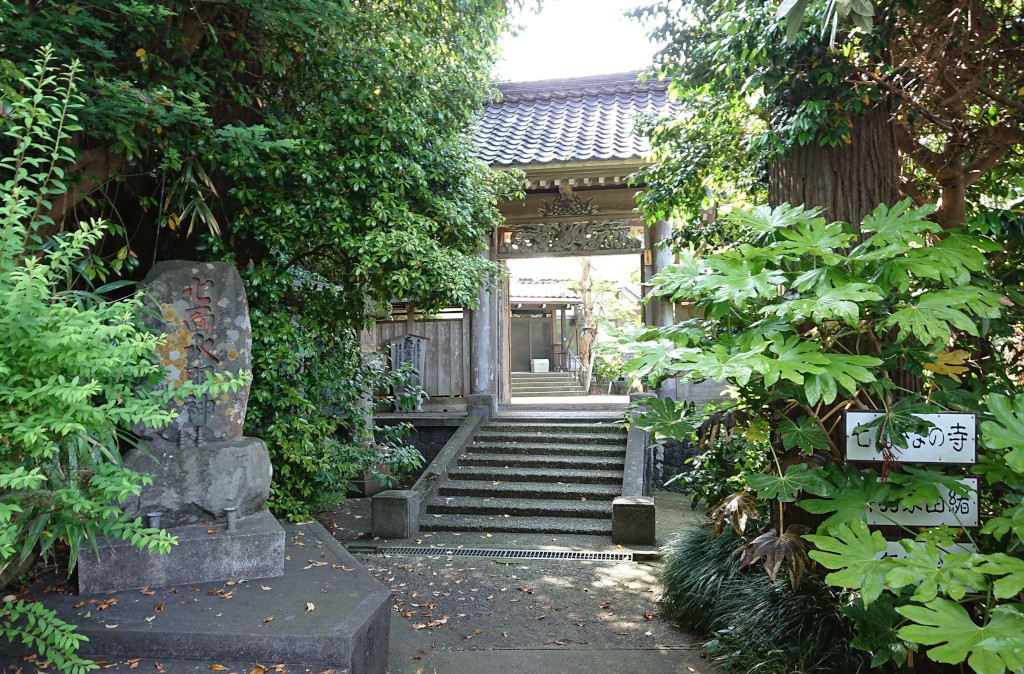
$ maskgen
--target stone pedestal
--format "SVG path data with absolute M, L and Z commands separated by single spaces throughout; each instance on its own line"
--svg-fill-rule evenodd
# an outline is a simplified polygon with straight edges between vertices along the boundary
M 223 581 L 237 579 L 271 578 L 284 574 L 284 529 L 268 511 L 263 510 L 247 517 L 239 517 L 236 530 L 228 531 L 224 525 L 199 524 L 167 528 L 167 532 L 178 538 L 178 544 L 166 555 L 148 553 L 123 540 L 100 539 L 97 552 L 83 545 L 78 564 L 79 592 L 85 594 Z
M 195 447 L 134 450 L 125 457 L 125 467 L 153 476 L 153 484 L 144 488 L 139 496 L 130 497 L 121 507 L 131 515 L 145 518 L 148 512 L 161 512 L 161 526 L 174 527 L 202 522 L 225 522 L 225 508 L 235 508 L 239 517 L 256 513 L 269 495 L 272 469 L 266 444 L 257 438 L 242 438 L 236 441 L 211 443 Z
M 269 495 L 272 469 L 266 444 L 260 439 L 242 437 L 248 398 L 252 340 L 247 302 L 241 278 L 232 264 L 169 261 L 156 264 L 142 284 L 153 311 L 144 318 L 148 324 L 165 336 L 154 354 L 165 371 L 164 386 L 177 392 L 169 406 L 174 418 L 168 426 L 156 428 L 138 426 L 133 429 L 143 440 L 142 447 L 127 454 L 124 463 L 129 468 L 152 477 L 152 484 L 120 505 L 129 516 L 166 529 L 179 540 L 168 556 L 138 551 L 129 541 L 102 540 L 97 555 L 85 543 L 79 564 L 80 592 L 97 592 L 215 581 L 243 577 L 274 577 L 284 572 L 283 529 L 270 513 L 260 509 Z M 176 387 L 209 384 L 228 376 L 245 382 L 220 392 L 181 389 Z M 228 531 L 227 521 L 238 523 Z M 149 517 L 159 515 L 159 525 Z

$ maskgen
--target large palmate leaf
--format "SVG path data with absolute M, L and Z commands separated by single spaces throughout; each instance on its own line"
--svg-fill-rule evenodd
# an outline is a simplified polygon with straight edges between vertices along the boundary
M 684 251 L 679 254 L 678 262 L 663 269 L 650 280 L 655 287 L 653 293 L 659 296 L 667 296 L 673 301 L 681 301 L 692 300 L 697 296 L 696 289 L 699 281 L 711 271 L 689 251 Z
M 788 450 L 796 448 L 808 455 L 813 454 L 815 449 L 827 449 L 829 445 L 828 439 L 824 431 L 811 417 L 802 416 L 794 420 L 786 419 L 779 423 L 777 432 L 781 438 L 784 448 Z
M 795 322 L 809 319 L 819 323 L 831 320 L 840 320 L 852 326 L 857 324 L 861 314 L 860 304 L 883 299 L 876 286 L 865 283 L 851 283 L 824 289 L 809 297 L 790 300 L 762 309 L 767 313 L 775 313 L 781 318 Z
M 891 560 L 878 558 L 886 547 L 886 541 L 880 532 L 868 530 L 867 525 L 860 521 L 856 521 L 851 524 L 839 524 L 834 530 L 834 535 L 805 535 L 806 539 L 819 549 L 810 551 L 809 556 L 827 569 L 834 570 L 825 577 L 825 581 L 832 585 L 860 590 L 864 606 L 869 606 L 882 592 L 884 575 L 891 565 Z
M 934 206 L 928 205 L 914 210 L 910 199 L 905 199 L 891 207 L 881 204 L 874 209 L 872 213 L 864 218 L 861 225 L 861 232 L 873 234 L 858 249 L 868 250 L 892 244 L 924 244 L 924 233 L 941 231 L 941 227 L 927 218 L 934 210 Z
M 829 363 L 828 357 L 820 352 L 820 346 L 816 343 L 802 340 L 799 336 L 795 335 L 788 338 L 776 337 L 772 340 L 770 350 L 776 354 L 775 358 L 766 359 L 767 371 L 763 372 L 765 386 L 770 386 L 778 382 L 780 378 L 785 379 L 797 384 L 803 384 L 805 374 L 817 374 L 824 371 L 822 365 Z
M 762 205 L 746 209 L 735 209 L 727 216 L 730 222 L 740 226 L 749 228 L 756 233 L 773 233 L 780 229 L 792 227 L 803 222 L 825 222 L 823 218 L 818 217 L 823 208 L 806 209 L 802 206 L 793 207 L 786 203 L 774 208 Z
M 1014 400 L 999 394 L 991 394 L 988 400 L 988 408 L 998 421 L 986 421 L 981 424 L 983 443 L 991 449 L 1009 449 L 1005 456 L 1006 463 L 1017 472 L 1024 472 L 1024 395 L 1018 395 Z
M 820 399 L 827 403 L 835 401 L 839 388 L 849 394 L 855 394 L 862 384 L 874 382 L 876 378 L 868 368 L 880 366 L 883 361 L 875 356 L 823 353 L 828 362 L 821 364 L 823 372 L 807 376 L 805 380 L 804 393 L 809 403 L 813 405 Z
M 763 341 L 760 345 L 741 350 L 732 350 L 719 343 L 705 348 L 698 353 L 693 350 L 678 358 L 676 365 L 679 370 L 688 370 L 691 378 L 704 377 L 722 382 L 733 380 L 742 386 L 747 384 L 754 373 L 767 371 L 772 360 L 759 353 L 769 345 Z
M 635 424 L 641 429 L 652 432 L 662 437 L 668 437 L 680 440 L 685 440 L 693 437 L 695 433 L 695 428 L 685 417 L 687 405 L 668 398 L 661 399 L 653 397 L 643 401 L 645 410 L 635 418 Z
M 698 280 L 697 287 L 708 291 L 716 301 L 742 305 L 746 300 L 757 297 L 774 297 L 777 293 L 777 287 L 785 282 L 785 275 L 778 270 L 764 269 L 757 263 L 727 259 L 719 257 L 707 260 L 706 264 L 717 272 Z
M 992 583 L 994 595 L 999 599 L 1006 599 L 1018 595 L 1024 588 L 1024 560 L 1002 553 L 991 553 L 983 556 L 983 561 L 977 565 L 977 570 L 988 575 L 1002 577 Z
M 753 564 L 764 556 L 764 567 L 772 581 L 774 582 L 783 561 L 786 561 L 792 587 L 796 587 L 807 566 L 806 543 L 802 536 L 809 530 L 805 525 L 790 525 L 784 533 L 780 535 L 772 528 L 733 551 L 741 553 L 739 564 L 740 568 Z
M 857 236 L 842 224 L 837 222 L 826 224 L 821 218 L 801 223 L 795 227 L 778 230 L 782 238 L 773 248 L 799 258 L 813 257 L 819 258 L 824 265 L 833 266 L 844 260 L 843 255 L 835 253 L 835 249 L 843 249 Z
M 833 488 L 817 499 L 803 499 L 798 504 L 800 508 L 815 514 L 834 513 L 822 523 L 821 528 L 831 533 L 836 531 L 842 525 L 852 523 L 866 523 L 866 510 L 874 505 L 888 500 L 893 485 L 878 481 L 878 474 L 872 470 L 858 471 L 848 466 L 841 469 L 830 463 L 827 472 Z
M 866 608 L 861 602 L 853 602 L 841 607 L 842 612 L 854 621 L 856 635 L 850 644 L 855 648 L 872 652 L 871 667 L 876 668 L 891 660 L 901 666 L 907 661 L 907 644 L 897 636 L 897 626 L 904 621 L 895 610 L 898 599 L 890 594 L 883 594 Z
M 757 501 L 752 493 L 744 490 L 733 494 L 724 499 L 709 510 L 707 515 L 713 526 L 711 537 L 713 538 L 723 531 L 727 525 L 731 525 L 738 534 L 742 535 L 748 522 L 757 516 Z
M 889 477 L 894 486 L 891 495 L 892 500 L 899 500 L 903 506 L 910 508 L 917 506 L 933 506 L 944 498 L 944 494 L 938 490 L 941 485 L 959 496 L 967 496 L 971 490 L 958 477 L 946 475 L 941 471 L 934 468 L 919 468 L 905 464 L 900 472 L 889 473 Z
M 976 569 L 971 554 L 956 553 L 944 554 L 934 542 L 925 543 L 909 540 L 901 540 L 900 543 L 909 556 L 892 560 L 893 568 L 885 574 L 886 586 L 896 589 L 910 585 L 916 585 L 912 599 L 923 604 L 937 597 L 939 590 L 956 600 L 963 599 L 968 589 L 980 589 L 985 587 L 987 582 L 983 574 Z
M 987 521 L 981 529 L 981 533 L 994 536 L 998 540 L 1000 540 L 1009 533 L 1017 537 L 1020 543 L 1024 544 L 1024 504 L 1019 504 L 1011 508 L 1005 510 L 1001 516 L 992 518 Z
M 988 639 L 1017 639 L 1024 630 L 1024 615 L 1013 605 L 1003 605 L 995 607 L 985 625 L 978 625 L 961 605 L 948 599 L 936 598 L 923 606 L 911 605 L 896 607 L 898 612 L 915 623 L 901 628 L 898 632 L 900 637 L 909 641 L 926 645 L 941 644 L 928 650 L 928 657 L 937 662 L 954 664 L 966 661 L 973 671 L 979 674 L 1004 674 L 1008 670 L 1015 672 L 1024 671 L 1024 658 L 1019 651 L 1007 650 L 990 650 L 981 644 Z
M 774 499 L 785 502 L 791 502 L 796 500 L 798 494 L 803 491 L 819 495 L 826 493 L 830 490 L 831 486 L 825 478 L 823 469 L 817 466 L 811 467 L 806 464 L 799 463 L 788 466 L 782 476 L 760 473 L 746 476 L 748 486 L 756 491 L 759 498 L 764 499 Z

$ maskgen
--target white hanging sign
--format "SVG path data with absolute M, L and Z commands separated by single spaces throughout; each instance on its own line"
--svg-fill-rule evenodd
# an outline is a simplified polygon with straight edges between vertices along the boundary
M 942 485 L 935 485 L 941 498 L 933 505 L 916 505 L 910 506 L 904 501 L 891 504 L 874 504 L 866 510 L 867 525 L 939 526 L 944 524 L 955 527 L 976 527 L 979 523 L 979 508 L 976 478 L 963 478 L 958 481 L 967 487 L 968 491 L 966 496 L 958 494 Z
M 904 434 L 904 442 L 893 450 L 898 461 L 912 463 L 974 464 L 977 458 L 977 427 L 975 413 L 946 412 L 916 415 L 933 424 L 924 435 L 910 433 Z M 877 448 L 878 426 L 864 429 L 864 425 L 883 416 L 884 412 L 846 411 L 845 416 L 846 460 L 881 461 L 882 457 Z

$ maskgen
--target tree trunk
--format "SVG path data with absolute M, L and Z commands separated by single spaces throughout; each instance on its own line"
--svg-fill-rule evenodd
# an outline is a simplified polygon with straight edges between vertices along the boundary
M 899 199 L 899 161 L 893 129 L 884 106 L 878 106 L 861 117 L 856 118 L 848 143 L 835 147 L 824 147 L 814 144 L 792 148 L 786 157 L 772 164 L 769 169 L 769 202 L 773 207 L 785 203 L 825 208 L 824 217 L 830 221 L 845 221 L 855 226 L 880 203 L 893 204 Z

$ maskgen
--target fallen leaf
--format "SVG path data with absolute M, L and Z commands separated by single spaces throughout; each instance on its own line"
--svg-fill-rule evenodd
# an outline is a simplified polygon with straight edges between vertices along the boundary
M 418 649 L 418 652 L 422 654 L 426 654 L 429 652 L 426 650 L 422 649 Z
M 550 616 L 544 615 L 540 615 L 542 616 L 536 617 L 535 616 L 534 620 L 541 620 L 546 619 Z
M 215 534 L 219 533 L 219 530 L 217 529 L 208 529 L 207 532 L 209 534 Z M 224 669 L 223 666 L 222 669 Z
M 269 616 L 262 621 L 265 623 L 267 623 L 273 621 L 275 618 L 275 616 Z
M 414 655 L 409 657 L 412 659 L 421 660 L 423 656 L 419 655 Z
M 306 605 L 306 612 L 311 612 L 315 610 L 315 604 L 311 602 L 307 602 Z
M 269 591 L 272 590 L 272 587 L 268 586 L 261 586 L 261 589 L 265 591 Z
M 559 640 L 552 642 L 548 642 L 547 646 L 548 645 L 566 646 L 569 645 L 567 641 Z
M 250 670 L 249 674 L 266 674 L 266 670 L 261 667 L 257 667 L 251 670 Z
M 151 616 L 144 619 L 147 622 L 152 622 L 155 618 L 157 616 Z
M 113 629 L 118 627 L 120 625 L 116 624 L 107 624 L 106 623 L 105 628 L 109 629 Z
M 631 632 L 619 632 L 618 635 L 628 636 L 631 635 Z
M 155 595 L 155 591 L 150 590 L 147 586 L 146 588 L 144 588 L 139 591 L 141 595 L 146 596 L 151 596 Z
M 655 616 L 653 615 L 655 614 L 648 613 L 644 613 L 643 616 L 646 621 L 653 621 Z
M 483 631 L 479 629 L 475 629 L 477 630 L 474 630 L 474 634 L 481 634 Z
M 164 610 L 164 606 L 162 602 L 161 603 L 157 603 L 154 607 L 154 613 L 160 612 Z
M 601 610 L 602 609 L 607 609 L 611 607 L 611 604 L 607 602 L 604 603 L 600 605 Z
M 416 630 L 422 629 L 426 627 L 426 623 L 414 623 L 411 627 Z
M 213 664 L 208 667 L 209 670 L 214 671 L 226 671 L 228 668 L 222 665 L 218 664 Z

